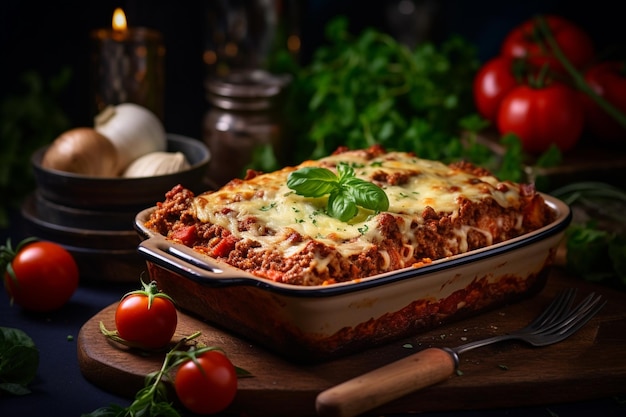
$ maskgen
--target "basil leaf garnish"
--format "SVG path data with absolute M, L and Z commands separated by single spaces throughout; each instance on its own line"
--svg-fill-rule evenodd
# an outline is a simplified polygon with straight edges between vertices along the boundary
M 287 182 L 287 186 L 292 189 L 298 194 L 309 197 L 320 197 L 329 193 L 336 189 L 337 185 L 337 176 L 328 169 L 316 167 L 306 167 L 290 173 Z
M 389 205 L 389 201 L 387 195 L 381 188 L 374 184 L 356 177 L 350 177 L 345 180 L 344 184 L 347 185 L 347 190 L 353 198 L 357 205 L 375 211 L 384 211 L 388 209 Z
M 345 163 L 339 163 L 337 167 L 338 176 L 326 168 L 316 167 L 306 167 L 290 173 L 287 182 L 287 186 L 298 194 L 307 197 L 320 197 L 329 194 L 327 209 L 329 215 L 342 221 L 347 222 L 358 214 L 358 206 L 375 211 L 386 211 L 389 206 L 389 200 L 384 190 L 372 183 L 355 176 L 354 169 Z

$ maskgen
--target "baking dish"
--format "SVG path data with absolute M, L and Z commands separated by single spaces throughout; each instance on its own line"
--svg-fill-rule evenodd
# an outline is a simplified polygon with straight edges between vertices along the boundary
M 154 207 L 138 212 L 134 226 L 142 238 L 137 251 L 145 258 L 150 277 L 157 282 L 160 289 L 174 298 L 180 308 L 249 340 L 257 343 L 287 359 L 299 362 L 312 362 L 330 359 L 401 338 L 532 296 L 543 288 L 565 230 L 571 221 L 571 211 L 565 203 L 548 195 L 541 195 L 556 214 L 555 220 L 545 227 L 511 240 L 433 262 L 424 266 L 406 268 L 349 282 L 316 286 L 299 286 L 279 283 L 257 277 L 169 240 L 144 226 Z

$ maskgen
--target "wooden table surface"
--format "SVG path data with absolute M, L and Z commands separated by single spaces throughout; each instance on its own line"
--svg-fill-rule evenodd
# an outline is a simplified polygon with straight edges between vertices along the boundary
M 558 291 L 567 287 L 579 288 L 578 299 L 593 291 L 606 297 L 608 303 L 599 315 L 566 341 L 538 349 L 514 340 L 470 351 L 461 355 L 460 372 L 443 382 L 399 399 L 373 410 L 372 414 L 481 409 L 538 405 L 595 399 L 626 393 L 626 293 L 594 285 L 569 276 L 559 268 L 554 268 L 543 292 L 530 299 L 421 334 L 343 358 L 315 365 L 301 365 L 288 362 L 256 345 L 181 313 L 176 337 L 182 337 L 200 330 L 203 344 L 221 346 L 235 364 L 251 372 L 255 376 L 240 380 L 238 395 L 228 411 L 240 412 L 246 415 L 299 416 L 315 415 L 315 399 L 320 392 L 346 380 L 428 347 L 456 346 L 466 342 L 508 332 L 523 326 L 535 317 Z M 110 329 L 114 329 L 114 305 L 110 305 L 85 323 L 78 336 L 78 358 L 81 371 L 88 380 L 105 390 L 131 398 L 142 385 L 144 376 L 158 369 L 162 363 L 163 355 L 142 356 L 109 342 L 99 331 L 100 320 Z M 267 404 L 281 405 L 278 409 L 268 410 Z

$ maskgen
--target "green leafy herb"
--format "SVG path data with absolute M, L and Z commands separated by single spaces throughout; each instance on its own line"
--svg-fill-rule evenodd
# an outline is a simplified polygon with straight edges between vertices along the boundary
M 0 392 L 16 395 L 22 395 L 30 393 L 28 386 L 32 381 L 36 375 L 39 364 L 39 352 L 33 341 L 26 333 L 21 330 L 13 328 L 0 327 Z
M 588 281 L 608 285 L 622 290 L 626 289 L 626 222 L 623 215 L 626 204 L 626 191 L 610 184 L 600 182 L 591 181 L 572 183 L 552 191 L 551 194 L 570 205 L 577 214 L 566 232 L 566 267 L 572 273 Z
M 295 139 L 293 162 L 327 156 L 341 146 L 357 149 L 379 144 L 389 150 L 414 152 L 422 158 L 448 161 L 468 158 L 479 164 L 493 158 L 487 147 L 476 142 L 464 146 L 460 137 L 463 130 L 477 131 L 486 127 L 486 121 L 476 115 L 471 84 L 480 64 L 475 46 L 461 37 L 453 36 L 439 44 L 424 42 L 411 49 L 386 33 L 370 27 L 357 34 L 350 33 L 346 16 L 338 16 L 329 22 L 325 31 L 327 42 L 316 50 L 311 62 L 295 70 L 283 67 L 274 69 L 292 71 L 288 112 L 290 136 Z
M 346 164 L 340 163 L 337 167 L 338 175 L 325 168 L 315 167 L 305 167 L 291 173 L 286 184 L 298 194 L 307 197 L 317 198 L 328 195 L 327 211 L 329 215 L 342 221 L 347 222 L 358 214 L 358 206 L 375 211 L 383 211 L 389 208 L 389 200 L 384 190 L 372 183 L 355 176 L 354 169 Z
M 268 211 L 276 207 L 277 203 L 276 202 L 272 202 L 270 205 L 264 206 L 259 209 L 262 211 Z
M 515 135 L 499 138 L 505 152 L 496 154 L 485 139 L 490 123 L 476 112 L 472 90 L 473 80 L 481 65 L 475 45 L 464 38 L 453 35 L 439 43 L 423 42 L 411 49 L 389 35 L 374 28 L 367 28 L 360 33 L 351 33 L 346 16 L 336 16 L 325 28 L 326 42 L 316 50 L 310 62 L 305 65 L 278 59 L 269 68 L 275 72 L 286 72 L 292 75 L 285 118 L 290 139 L 282 165 L 298 163 L 306 159 L 316 159 L 329 155 L 340 146 L 359 149 L 378 144 L 390 151 L 414 152 L 422 158 L 448 162 L 466 160 L 490 170 L 500 179 L 520 182 L 529 180 L 526 176 L 526 169 L 535 163 L 535 158 L 523 152 L 519 139 Z M 251 165 L 261 170 L 277 160 L 269 153 L 258 153 Z M 560 162 L 551 151 L 548 159 L 541 157 L 537 164 L 541 166 L 553 166 Z M 547 189 L 547 177 L 533 177 L 538 189 Z
M 165 382 L 173 370 L 187 360 L 196 360 L 198 356 L 207 351 L 221 349 L 214 347 L 197 347 L 193 346 L 188 349 L 184 349 L 186 344 L 199 336 L 201 332 L 197 332 L 180 340 L 167 354 L 159 371 L 149 374 L 146 378 L 145 386 L 137 393 L 133 402 L 127 408 L 115 404 L 100 408 L 87 414 L 83 414 L 82 417 L 130 417 L 134 416 L 153 417 L 181 417 L 179 411 L 174 408 L 173 402 L 169 401 L 167 396 L 168 392 Z M 236 366 L 237 377 L 247 377 L 252 376 L 249 372 Z
M 25 72 L 20 78 L 24 85 L 25 91 L 3 97 L 0 104 L 0 193 L 3 197 L 0 201 L 0 229 L 7 228 L 9 220 L 9 212 L 19 206 L 28 193 L 32 192 L 35 187 L 35 182 L 30 163 L 30 159 L 35 150 L 42 146 L 50 144 L 57 136 L 71 125 L 70 121 L 58 105 L 58 98 L 71 78 L 71 73 L 70 69 L 63 69 L 58 76 L 46 82 L 34 71 Z

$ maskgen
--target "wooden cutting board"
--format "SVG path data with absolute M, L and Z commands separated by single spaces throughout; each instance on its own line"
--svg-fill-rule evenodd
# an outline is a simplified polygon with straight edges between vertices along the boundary
M 238 395 L 229 410 L 249 416 L 300 416 L 315 415 L 315 399 L 320 392 L 346 380 L 425 348 L 452 346 L 517 329 L 533 319 L 559 290 L 568 287 L 578 287 L 579 300 L 592 290 L 606 297 L 608 303 L 596 318 L 564 342 L 538 349 L 513 341 L 485 347 L 461 355 L 460 373 L 439 384 L 409 395 L 374 410 L 371 414 L 477 409 L 538 405 L 602 398 L 626 393 L 626 294 L 569 277 L 559 269 L 554 269 L 544 291 L 531 299 L 422 334 L 350 356 L 315 365 L 301 365 L 288 362 L 252 343 L 179 312 L 177 339 L 199 330 L 202 334 L 199 339 L 203 343 L 222 347 L 235 364 L 251 372 L 255 376 L 240 380 Z M 142 387 L 145 375 L 159 369 L 163 359 L 162 355 L 143 356 L 110 342 L 100 333 L 99 325 L 101 321 L 110 329 L 114 329 L 114 304 L 97 314 L 84 324 L 78 336 L 78 362 L 85 378 L 105 390 L 130 398 Z

